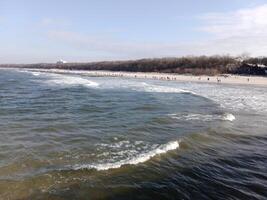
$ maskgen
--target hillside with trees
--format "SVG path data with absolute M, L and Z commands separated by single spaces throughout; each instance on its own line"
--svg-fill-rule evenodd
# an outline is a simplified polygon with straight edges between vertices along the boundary
M 267 75 L 267 57 L 257 58 L 247 58 L 245 59 L 227 56 L 202 56 L 196 57 L 192 56 L 189 57 L 170 58 L 140 59 L 141 60 L 116 61 L 95 62 L 85 63 L 50 63 L 28 64 L 10 64 L 0 65 L 0 67 L 11 67 L 32 68 L 55 69 L 80 70 L 103 70 L 116 71 L 139 72 L 150 72 L 173 73 L 183 74 L 204 75 L 232 74 L 255 75 L 259 75 L 263 76 Z

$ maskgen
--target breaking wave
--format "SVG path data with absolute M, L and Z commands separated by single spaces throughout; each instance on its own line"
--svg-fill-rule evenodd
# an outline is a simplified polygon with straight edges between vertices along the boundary
M 197 95 L 197 94 L 189 90 L 186 90 L 178 88 L 170 87 L 166 86 L 152 85 L 146 83 L 142 83 L 142 88 L 145 92 L 149 92 L 164 93 L 187 93 Z
M 33 75 L 34 76 L 44 76 L 48 78 L 49 79 L 44 82 L 50 85 L 69 86 L 79 86 L 92 87 L 98 87 L 99 85 L 98 83 L 81 77 L 74 74 L 74 77 L 70 72 L 66 73 L 70 75 L 61 74 L 57 74 L 61 72 L 62 73 L 59 69 L 59 71 L 51 70 L 21 70 L 20 68 L 19 72 L 29 73 Z
M 20 71 L 30 73 L 35 76 L 44 75 L 45 75 L 53 77 L 53 79 L 48 81 L 48 82 L 59 85 L 82 85 L 86 86 L 93 87 L 99 86 L 99 84 L 97 83 L 84 78 L 79 77 L 81 74 L 88 75 L 88 71 L 78 71 L 72 70 L 74 71 L 64 70 L 53 70 L 49 69 L 51 70 L 22 70 Z M 167 86 L 163 86 L 145 83 L 146 82 L 138 83 L 134 82 L 134 84 L 125 83 L 117 85 L 117 87 L 129 87 L 137 91 L 153 92 L 158 93 L 185 93 L 189 94 L 198 95 L 194 92 L 189 90 L 172 87 Z M 57 74 L 59 73 L 70 74 L 70 75 Z M 109 88 L 111 86 L 109 85 L 105 85 Z M 75 76 L 71 76 L 72 73 Z
M 163 154 L 168 152 L 169 151 L 179 148 L 179 142 L 177 141 L 172 141 L 168 143 L 161 145 L 154 149 L 148 152 L 139 154 L 139 155 L 122 160 L 114 162 L 105 163 L 95 164 L 88 164 L 76 165 L 72 168 L 75 170 L 86 169 L 95 169 L 99 171 L 113 169 L 120 168 L 121 166 L 128 165 L 134 165 L 148 161 L 148 160 L 157 155 Z
M 88 87 L 98 87 L 99 85 L 99 84 L 93 81 L 83 78 L 76 76 L 71 76 L 55 74 L 51 74 L 51 77 L 52 79 L 46 81 L 46 83 L 50 84 L 54 84 L 62 86 L 79 86 L 77 85 Z
M 228 113 L 221 115 L 213 115 L 199 114 L 193 113 L 195 114 L 178 114 L 174 113 L 176 114 L 168 114 L 171 118 L 180 120 L 189 121 L 193 120 L 206 121 L 206 122 L 216 120 L 230 121 L 234 121 L 236 119 L 234 115 L 230 113 Z
M 233 115 L 234 114 L 228 113 L 224 115 L 223 118 L 224 120 L 229 121 L 233 121 L 237 118 Z
M 40 76 L 42 74 L 39 72 L 31 72 L 32 75 L 36 76 Z

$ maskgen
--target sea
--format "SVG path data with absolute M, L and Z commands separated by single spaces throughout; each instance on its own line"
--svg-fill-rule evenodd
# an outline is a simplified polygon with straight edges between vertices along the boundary
M 90 76 L 85 73 L 61 72 L 26 69 L 0 69 L 0 200 L 54 199 L 58 200 L 93 199 L 192 199 L 223 200 L 227 199 L 258 200 L 267 199 L 267 87 L 218 84 L 199 83 L 118 77 Z

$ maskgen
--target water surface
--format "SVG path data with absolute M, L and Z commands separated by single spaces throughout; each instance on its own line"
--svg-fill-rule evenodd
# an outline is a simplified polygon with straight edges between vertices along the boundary
M 0 69 L 0 199 L 156 199 L 267 199 L 267 88 L 251 86 L 225 85 L 173 82 L 140 79 L 101 77 L 90 77 L 85 75 L 53 73 L 13 69 Z

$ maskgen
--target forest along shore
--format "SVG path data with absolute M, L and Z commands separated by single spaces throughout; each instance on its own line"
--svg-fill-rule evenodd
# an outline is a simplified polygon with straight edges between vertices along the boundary
M 234 57 L 226 56 L 201 56 L 197 57 L 191 56 L 186 57 L 166 58 L 132 60 L 124 61 L 113 61 L 91 62 L 84 63 L 59 61 L 55 63 L 47 63 L 25 64 L 0 64 L 0 68 L 3 67 L 13 68 L 50 69 L 80 70 L 94 71 L 99 70 L 118 72 L 118 71 L 129 72 L 148 72 L 182 74 L 190 74 L 198 76 L 203 75 L 211 76 L 215 76 L 221 74 L 229 74 L 251 76 L 249 75 L 258 76 L 267 76 L 267 57 L 253 58 Z

